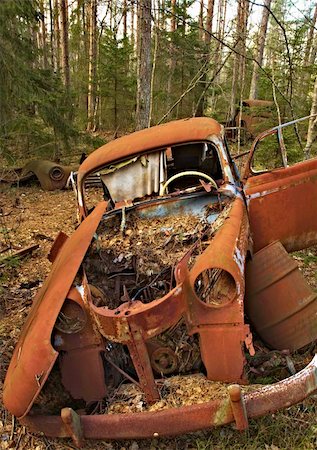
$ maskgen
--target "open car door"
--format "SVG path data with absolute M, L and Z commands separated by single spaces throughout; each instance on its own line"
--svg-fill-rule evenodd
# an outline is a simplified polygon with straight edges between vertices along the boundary
M 255 252 L 278 239 L 284 246 L 288 252 L 306 248 L 317 243 L 317 158 L 297 163 L 290 167 L 287 163 L 287 158 L 282 131 L 287 126 L 293 125 L 304 118 L 278 126 L 259 135 L 252 145 L 249 157 L 247 162 L 243 179 L 244 185 L 244 191 L 248 207 Z M 275 149 L 269 141 L 277 138 Z M 275 167 L 270 168 L 271 160 L 274 159 Z

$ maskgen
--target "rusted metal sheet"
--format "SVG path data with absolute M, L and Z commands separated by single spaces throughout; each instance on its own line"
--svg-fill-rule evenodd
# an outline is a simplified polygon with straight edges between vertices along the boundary
M 213 400 L 201 404 L 177 408 L 173 408 L 163 411 L 128 414 L 110 414 L 88 416 L 86 415 L 80 416 L 81 431 L 83 438 L 108 439 L 119 439 L 146 438 L 171 436 L 209 428 L 233 422 L 236 418 L 238 427 L 244 423 L 238 418 L 229 397 L 222 400 Z M 257 417 L 274 412 L 300 402 L 317 390 L 317 356 L 315 356 L 311 363 L 298 373 L 284 380 L 272 385 L 260 387 L 255 390 L 241 395 L 241 402 L 245 411 L 243 415 L 245 419 Z M 60 416 L 28 416 L 23 419 L 22 423 L 33 431 L 41 431 L 48 436 L 72 437 L 72 432 L 64 424 Z
M 101 336 L 95 329 L 93 325 L 89 310 L 82 297 L 83 293 L 82 289 L 72 288 L 68 294 L 65 302 L 59 314 L 55 327 L 55 331 L 52 337 L 55 349 L 61 353 L 59 362 L 62 382 L 65 388 L 71 395 L 75 399 L 83 399 L 87 402 L 97 401 L 105 397 L 107 391 L 105 381 L 104 366 L 102 357 L 105 347 Z
M 48 255 L 48 259 L 50 262 L 54 262 L 60 250 L 68 238 L 68 236 L 63 232 L 59 232 L 53 243 Z
M 133 158 L 123 167 L 114 167 L 104 173 L 101 173 L 101 178 L 107 187 L 111 197 L 114 202 L 118 202 L 130 199 L 139 198 L 159 192 L 161 183 L 164 182 L 164 175 L 166 164 L 165 156 L 162 151 L 138 157 Z M 120 170 L 120 177 L 118 177 L 117 170 Z M 125 180 L 124 184 L 121 180 Z
M 205 117 L 203 118 L 193 118 L 174 121 L 154 127 L 141 130 L 130 135 L 121 137 L 110 142 L 101 147 L 87 157 L 80 167 L 78 173 L 80 179 L 84 177 L 89 173 L 113 161 L 122 159 L 135 154 L 140 154 L 149 150 L 170 147 L 178 144 L 206 140 L 212 135 L 220 135 L 223 127 L 213 119 Z
M 106 207 L 106 202 L 101 202 L 94 210 L 86 221 L 82 223 L 64 245 L 53 266 L 50 274 L 35 299 L 32 309 L 24 326 L 18 343 L 16 347 L 5 379 L 3 397 L 4 404 L 11 413 L 18 417 L 24 416 L 30 409 L 35 399 L 41 390 L 56 360 L 58 353 L 51 345 L 51 334 L 58 315 L 84 256 Z
M 308 119 L 310 115 L 303 118 L 277 126 L 260 134 L 253 142 L 243 175 L 244 189 L 249 211 L 251 229 L 254 241 L 254 252 L 279 239 L 288 251 L 294 251 L 314 245 L 317 241 L 317 212 L 314 206 L 317 194 L 317 158 L 301 162 L 289 167 L 285 167 L 266 172 L 253 172 L 252 167 L 252 162 L 259 143 L 267 137 L 276 134 L 279 139 L 280 150 L 283 158 L 283 144 L 280 140 L 284 128 Z
M 310 287 L 299 270 L 294 258 L 290 257 L 280 242 L 275 242 L 264 248 L 254 255 L 252 260 L 248 262 L 246 274 L 246 310 L 249 318 L 262 340 L 275 349 L 287 349 L 294 351 L 317 339 L 317 324 L 316 320 L 317 310 L 317 295 Z
M 71 173 L 71 171 L 76 169 L 69 166 L 65 166 L 48 160 L 33 160 L 28 163 L 22 168 L 17 168 L 10 171 L 0 179 L 0 182 L 5 182 L 13 184 L 19 183 L 19 185 L 35 178 L 38 180 L 43 190 L 51 191 L 64 188 Z
M 245 190 L 250 216 L 250 222 L 254 243 L 254 252 L 273 242 L 279 239 L 288 251 L 294 251 L 314 245 L 317 241 L 317 210 L 314 206 L 317 196 L 317 159 L 300 163 L 288 168 L 279 169 L 249 178 L 245 186 Z
M 207 370 L 208 379 L 241 382 L 245 381 L 244 372 L 244 360 L 243 343 L 250 334 L 248 326 L 244 324 L 244 267 L 249 235 L 245 207 L 242 200 L 237 198 L 234 202 L 228 218 L 213 239 L 205 251 L 198 258 L 189 275 L 189 285 L 186 281 L 186 271 L 184 287 L 187 291 L 185 296 L 187 303 L 186 318 L 191 332 L 198 332 L 200 336 L 202 358 Z M 224 299 L 213 298 L 211 303 L 198 297 L 195 285 L 197 279 L 212 267 L 223 270 L 227 277 L 226 281 L 221 288 L 225 291 Z M 213 352 L 209 351 L 212 346 Z M 183 270 L 183 265 L 179 270 Z M 232 354 L 236 355 L 233 359 Z

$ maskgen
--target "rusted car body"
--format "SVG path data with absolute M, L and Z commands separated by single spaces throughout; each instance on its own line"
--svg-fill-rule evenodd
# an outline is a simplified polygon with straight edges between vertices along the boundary
M 265 173 L 257 173 L 251 166 L 258 143 L 267 135 L 261 134 L 252 147 L 243 180 L 238 174 L 227 147 L 222 126 L 210 118 L 194 118 L 173 122 L 137 132 L 109 143 L 92 153 L 80 166 L 77 176 L 76 194 L 80 224 L 71 237 L 59 234 L 51 251 L 52 271 L 37 296 L 13 355 L 4 385 L 4 403 L 7 409 L 32 430 L 44 432 L 48 436 L 72 437 L 78 447 L 87 438 L 119 439 L 174 435 L 234 422 L 239 430 L 247 428 L 249 418 L 260 416 L 301 401 L 317 389 L 317 358 L 298 373 L 276 383 L 244 392 L 242 386 L 247 384 L 246 355 L 254 356 L 252 329 L 256 331 L 266 344 L 274 348 L 296 350 L 317 338 L 316 297 L 287 253 L 315 244 L 317 240 L 317 210 L 313 206 L 317 197 L 317 159 Z M 199 371 L 210 382 L 226 383 L 226 394 L 221 398 L 204 398 L 202 403 L 161 410 L 127 413 L 92 413 L 87 405 L 98 404 L 124 380 L 134 383 L 142 394 L 144 404 L 155 405 L 163 398 L 162 382 L 176 373 L 185 378 Z M 83 402 L 86 408 L 79 408 L 61 400 L 60 414 L 47 414 L 36 404 L 54 371 L 59 373 L 61 386 L 73 400 Z M 103 199 L 90 211 L 88 207 L 84 180 L 97 172 L 103 189 Z M 189 232 L 182 228 L 188 220 L 193 227 Z M 175 344 L 170 337 L 176 334 L 183 338 Z M 269 133 L 281 134 L 279 126 Z
M 272 122 L 272 108 L 274 105 L 273 101 L 261 100 L 245 99 L 242 103 L 242 109 L 240 115 L 240 111 L 237 111 L 234 119 L 236 127 L 242 126 L 251 136 L 256 136 L 263 128 L 263 122 L 267 124 L 264 126 L 264 130 L 268 126 L 267 122 L 271 119 Z
M 240 136 L 241 140 L 246 142 L 249 139 L 253 139 L 261 132 L 267 129 L 274 124 L 274 116 L 273 111 L 274 103 L 273 101 L 253 99 L 244 99 L 240 107 L 237 108 L 232 120 L 226 123 L 226 135 L 229 140 L 236 140 Z
M 42 189 L 46 191 L 51 191 L 65 188 L 69 177 L 74 168 L 69 166 L 65 166 L 48 160 L 34 160 L 29 162 L 22 168 L 17 168 L 5 171 L 0 177 L 0 182 L 14 184 L 19 184 L 21 185 L 32 180 L 37 180 L 40 184 Z

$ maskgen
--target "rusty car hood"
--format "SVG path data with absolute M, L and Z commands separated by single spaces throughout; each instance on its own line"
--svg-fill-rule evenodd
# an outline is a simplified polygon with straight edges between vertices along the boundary
M 5 380 L 3 397 L 6 408 L 17 417 L 22 417 L 28 412 L 37 396 L 41 390 L 59 354 L 51 345 L 51 332 L 61 308 L 95 232 L 106 208 L 106 202 L 100 202 L 94 210 L 65 243 L 54 263 L 50 274 L 35 298 L 32 309 L 24 326 L 18 343 L 15 349 Z

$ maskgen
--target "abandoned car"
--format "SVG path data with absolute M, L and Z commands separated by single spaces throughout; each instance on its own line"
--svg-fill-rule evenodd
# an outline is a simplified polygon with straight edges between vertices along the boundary
M 192 118 L 172 122 L 133 133 L 110 142 L 92 153 L 81 165 L 74 181 L 80 224 L 71 237 L 59 233 L 48 257 L 53 263 L 51 273 L 37 295 L 14 352 L 5 380 L 4 401 L 6 408 L 31 430 L 43 432 L 47 436 L 71 437 L 79 447 L 85 438 L 123 439 L 174 435 L 234 422 L 237 429 L 247 429 L 249 418 L 264 415 L 299 402 L 317 389 L 317 358 L 296 373 L 270 385 L 250 384 L 247 366 L 257 354 L 256 339 L 270 349 L 290 352 L 303 347 L 317 338 L 317 308 L 316 295 L 307 283 L 289 253 L 317 243 L 317 158 L 288 167 L 283 147 L 280 148 L 282 167 L 272 170 L 254 167 L 255 156 L 261 143 L 267 136 L 274 135 L 280 143 L 283 125 L 261 134 L 252 145 L 242 178 L 228 150 L 222 126 L 210 118 Z M 87 188 L 85 181 L 90 175 L 98 175 L 99 187 Z M 186 402 L 181 400 L 191 389 L 193 393 Z

